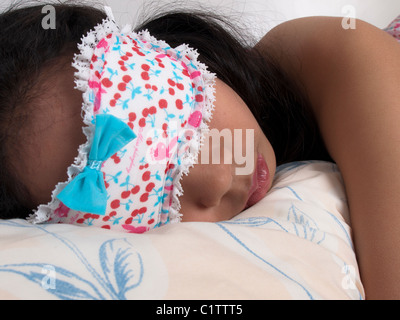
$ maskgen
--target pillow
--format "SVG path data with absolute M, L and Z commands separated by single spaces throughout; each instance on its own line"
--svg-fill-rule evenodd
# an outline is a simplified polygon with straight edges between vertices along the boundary
M 321 161 L 294 162 L 278 167 L 272 188 L 264 199 L 231 220 L 216 223 L 200 222 L 187 222 L 168 225 L 143 234 L 125 234 L 105 229 L 64 224 L 33 225 L 23 220 L 0 220 L 0 299 L 364 299 L 364 293 L 360 278 L 352 241 L 347 204 L 341 176 L 335 164 Z

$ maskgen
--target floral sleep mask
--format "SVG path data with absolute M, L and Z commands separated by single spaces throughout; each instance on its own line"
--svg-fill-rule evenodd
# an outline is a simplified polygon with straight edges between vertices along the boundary
M 128 232 L 141 233 L 180 219 L 180 206 L 178 198 L 183 192 L 180 183 L 181 176 L 188 173 L 189 169 L 196 161 L 202 138 L 207 131 L 213 107 L 215 75 L 207 71 L 206 67 L 197 60 L 198 54 L 185 44 L 172 48 L 162 41 L 157 40 L 146 31 L 134 33 L 128 25 L 121 30 L 115 23 L 110 10 L 106 8 L 108 17 L 85 36 L 79 46 L 80 52 L 74 59 L 73 66 L 77 69 L 75 84 L 83 93 L 83 111 L 84 131 L 88 141 L 80 147 L 75 162 L 68 169 L 69 180 L 58 184 L 53 192 L 51 202 L 41 206 L 29 219 L 35 223 L 47 221 L 100 227 Z

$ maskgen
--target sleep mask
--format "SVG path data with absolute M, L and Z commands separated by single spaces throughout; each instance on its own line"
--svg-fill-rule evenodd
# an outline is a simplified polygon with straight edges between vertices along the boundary
M 53 192 L 51 203 L 40 205 L 29 220 L 35 223 L 46 222 L 75 224 L 85 226 L 94 226 L 128 232 L 141 233 L 166 224 L 180 221 L 180 211 L 179 197 L 183 192 L 180 182 L 182 175 L 188 173 L 190 167 L 194 165 L 213 110 L 215 75 L 209 72 L 204 64 L 198 61 L 198 53 L 185 44 L 173 48 L 163 41 L 155 39 L 148 31 L 133 32 L 129 25 L 120 29 L 115 22 L 110 9 L 106 7 L 107 18 L 86 35 L 78 46 L 80 53 L 74 56 L 73 65 L 76 69 L 75 78 L 76 88 L 83 92 L 82 116 L 84 125 L 83 130 L 87 138 L 86 143 L 80 146 L 74 162 L 68 169 L 68 181 L 59 183 Z

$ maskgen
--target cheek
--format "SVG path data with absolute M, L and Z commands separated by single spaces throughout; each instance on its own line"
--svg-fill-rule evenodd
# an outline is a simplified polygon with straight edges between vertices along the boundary
M 245 142 L 245 133 L 246 129 L 254 129 L 254 151 L 262 153 L 268 164 L 272 176 L 275 172 L 276 164 L 275 154 L 271 144 L 263 132 L 255 117 L 242 99 L 238 96 L 234 90 L 221 81 L 217 80 L 216 102 L 215 109 L 211 124 L 213 128 L 216 128 L 220 130 L 227 128 L 234 134 L 235 129 L 242 129 L 242 141 Z M 245 144 L 242 144 L 242 151 L 244 155 L 246 151 Z M 251 148 L 247 148 L 249 151 Z
M 211 128 L 215 128 L 221 130 L 225 128 L 232 130 L 237 129 L 255 129 L 259 127 L 257 122 L 250 110 L 243 100 L 238 95 L 234 90 L 218 79 L 216 84 L 215 107 L 210 125 Z
M 234 164 L 243 168 L 235 172 L 242 175 L 251 174 L 254 168 L 254 160 L 259 152 L 263 154 L 265 158 L 271 153 L 272 148 L 267 148 L 268 141 L 265 136 L 260 126 L 250 110 L 244 102 L 231 88 L 221 82 L 217 91 L 215 109 L 210 126 L 216 131 L 215 136 L 217 137 L 227 136 L 231 143 L 232 160 Z M 272 152 L 272 158 L 274 158 L 274 153 Z

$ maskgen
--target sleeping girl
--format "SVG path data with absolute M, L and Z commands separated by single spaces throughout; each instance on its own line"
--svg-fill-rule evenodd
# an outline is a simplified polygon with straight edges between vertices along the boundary
M 400 171 L 396 161 L 400 156 L 400 133 L 398 129 L 400 93 L 396 84 L 396 72 L 400 66 L 400 47 L 392 36 L 358 19 L 355 29 L 342 29 L 341 18 L 315 17 L 289 21 L 273 29 L 255 46 L 246 45 L 246 35 L 227 31 L 232 27 L 217 16 L 198 12 L 172 12 L 153 17 L 133 29 L 129 26 L 121 28 L 115 23 L 110 8 L 103 11 L 85 5 L 56 4 L 56 29 L 42 29 L 42 5 L 9 10 L 0 15 L 1 42 L 0 61 L 0 135 L 1 139 L 0 202 L 1 218 L 27 218 L 33 222 L 69 223 L 139 233 L 180 221 L 218 221 L 230 219 L 265 197 L 272 184 L 276 166 L 296 160 L 316 159 L 336 162 L 343 176 L 349 203 L 355 245 L 367 298 L 399 298 L 400 236 L 400 219 L 396 209 L 399 205 Z M 210 132 L 232 132 L 233 143 L 206 144 Z M 200 161 L 216 154 L 246 155 L 222 162 Z

